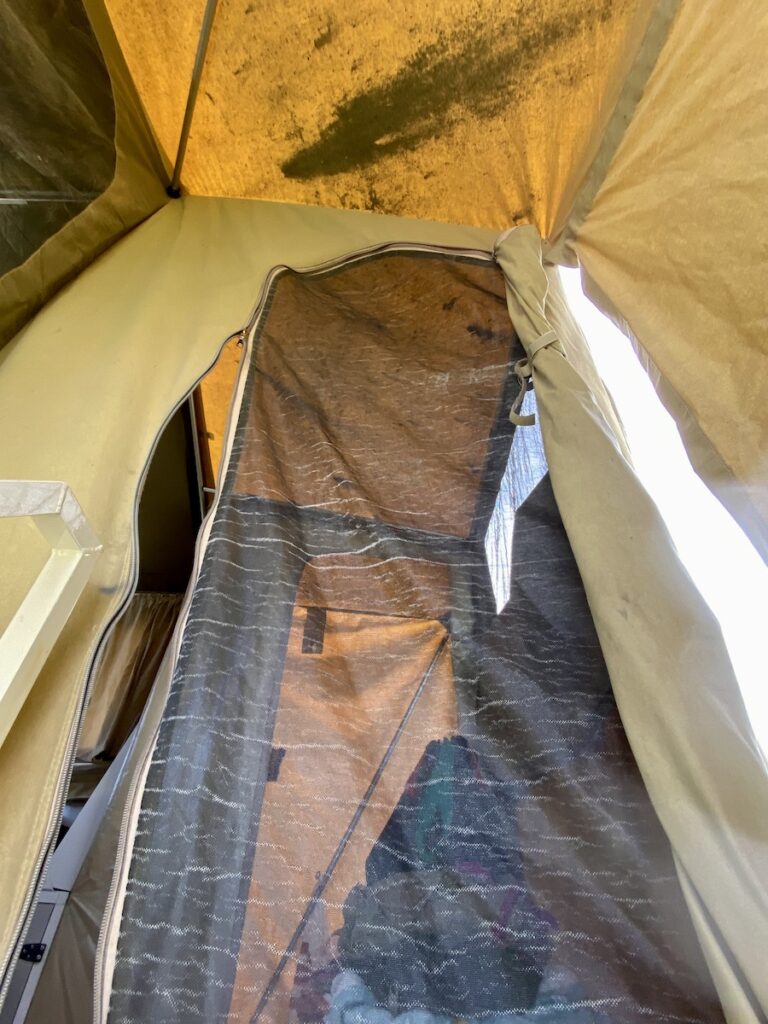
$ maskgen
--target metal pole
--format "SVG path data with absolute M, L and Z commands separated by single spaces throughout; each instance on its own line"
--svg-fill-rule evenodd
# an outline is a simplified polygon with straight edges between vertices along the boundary
M 178 146 L 175 164 L 170 185 L 167 189 L 167 194 L 173 198 L 179 198 L 181 174 L 197 97 L 218 0 L 207 0 L 201 26 L 197 49 Z
M 327 867 L 317 882 L 301 918 L 280 960 L 267 985 L 251 1018 L 250 1024 L 255 1024 L 268 1003 L 293 952 L 343 853 L 369 802 L 398 744 L 420 697 L 447 643 L 448 636 L 444 635 L 419 683 L 391 740 L 332 857 Z

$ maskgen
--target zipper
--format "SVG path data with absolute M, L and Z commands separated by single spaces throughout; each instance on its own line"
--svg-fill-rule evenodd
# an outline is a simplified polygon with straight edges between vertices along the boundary
M 201 526 L 196 542 L 194 563 L 188 586 L 171 642 L 172 652 L 169 685 L 172 678 L 194 591 L 214 519 L 219 507 L 223 482 L 226 477 L 256 331 L 262 318 L 273 285 L 278 278 L 287 272 L 310 276 L 323 272 L 349 266 L 377 255 L 418 252 L 440 255 L 456 255 L 488 263 L 496 262 L 493 253 L 487 250 L 432 245 L 414 242 L 378 244 L 299 270 L 281 264 L 271 269 L 267 275 L 244 328 L 227 338 L 214 361 L 179 404 L 184 401 L 218 360 L 224 345 L 236 337 L 241 339 L 244 349 L 228 413 L 222 458 L 214 500 Z M 106 958 L 116 949 L 125 887 L 132 854 L 132 844 L 128 837 L 134 833 L 132 826 L 137 817 L 146 779 L 162 722 L 162 714 L 155 730 L 134 770 L 122 816 L 114 866 L 96 949 L 94 977 L 93 1024 L 106 1024 L 111 985 L 105 985 L 107 969 L 114 967 Z
M 105 957 L 108 951 L 108 940 L 119 920 L 115 921 L 114 909 L 122 904 L 122 887 L 130 860 L 130 852 L 127 848 L 131 822 L 137 809 L 136 798 L 143 795 L 143 786 L 155 747 L 158 733 L 162 719 L 161 715 L 154 733 L 137 763 L 127 792 L 118 835 L 114 866 L 104 910 L 95 953 L 94 976 L 93 1015 L 94 1024 L 106 1018 L 108 1007 L 101 1007 L 105 994 L 103 983 L 104 979 Z M 218 502 L 219 487 L 216 488 L 216 497 L 203 521 L 196 541 L 194 562 L 188 586 L 170 644 L 173 650 L 168 681 L 170 685 L 181 639 L 193 593 L 192 582 L 197 580 L 201 566 L 204 549 Z M 247 327 L 228 337 L 221 347 L 215 360 L 182 401 L 186 400 L 218 360 L 224 347 L 231 341 L 237 338 L 244 344 L 248 331 Z M 248 349 L 246 345 L 238 370 L 235 392 L 239 391 L 240 383 L 248 363 Z M 232 419 L 230 414 L 228 418 L 225 445 L 229 446 L 229 437 Z M 223 475 L 220 470 L 219 481 Z
M 0 965 L 0 1008 L 3 1004 L 12 980 L 21 942 L 37 906 L 38 899 L 53 850 L 53 840 L 59 825 L 76 755 L 76 746 L 82 720 L 90 695 L 91 685 L 101 664 L 108 641 L 117 623 L 124 613 L 135 590 L 138 579 L 138 509 L 149 469 L 161 437 L 172 418 L 218 361 L 225 346 L 235 338 L 242 337 L 245 332 L 239 331 L 228 336 L 220 346 L 213 361 L 172 408 L 157 431 L 143 468 L 134 499 L 129 571 L 120 603 L 87 656 L 82 694 L 68 735 L 64 759 L 56 782 L 54 801 L 30 885 L 27 890 L 11 941 Z

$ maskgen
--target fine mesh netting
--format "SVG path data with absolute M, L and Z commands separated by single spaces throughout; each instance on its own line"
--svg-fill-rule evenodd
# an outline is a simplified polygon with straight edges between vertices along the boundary
M 115 114 L 110 78 L 82 0 L 3 0 L 0 12 L 0 184 L 0 277 L 17 267 L 109 187 L 116 171 Z
M 174 680 L 146 785 L 136 833 L 113 984 L 111 1021 L 304 1024 L 444 1024 L 449 1021 L 566 1024 L 723 1021 L 677 883 L 673 860 L 625 738 L 578 572 L 556 507 L 537 426 L 513 429 L 506 416 L 517 389 L 511 363 L 523 354 L 507 316 L 502 276 L 492 262 L 446 254 L 394 252 L 349 262 L 332 271 L 277 276 L 264 303 L 249 354 L 231 455 L 185 625 Z

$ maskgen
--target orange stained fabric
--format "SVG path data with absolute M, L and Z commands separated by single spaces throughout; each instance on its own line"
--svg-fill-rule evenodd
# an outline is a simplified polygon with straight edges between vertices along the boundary
M 285 752 L 277 780 L 267 784 L 229 1019 L 232 1024 L 247 1024 L 304 911 L 320 873 L 326 868 L 445 632 L 438 622 L 350 612 L 327 612 L 322 654 L 303 654 L 307 609 L 297 606 L 292 623 L 273 742 Z M 304 955 L 322 961 L 332 954 L 335 932 L 341 927 L 343 902 L 354 885 L 364 880 L 365 860 L 378 839 L 428 741 L 456 732 L 456 708 L 448 647 L 441 654 L 398 745 L 304 933 Z M 266 1010 L 264 1020 L 288 1021 L 297 960 L 293 956 Z

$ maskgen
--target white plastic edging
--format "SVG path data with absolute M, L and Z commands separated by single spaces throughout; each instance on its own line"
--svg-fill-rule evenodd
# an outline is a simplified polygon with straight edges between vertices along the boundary
M 63 482 L 49 481 L 0 480 L 0 518 L 31 517 L 52 549 L 48 560 L 29 590 L 13 618 L 0 638 L 0 745 L 4 742 L 54 644 L 71 613 L 93 569 L 95 558 L 101 548 L 70 488 Z

